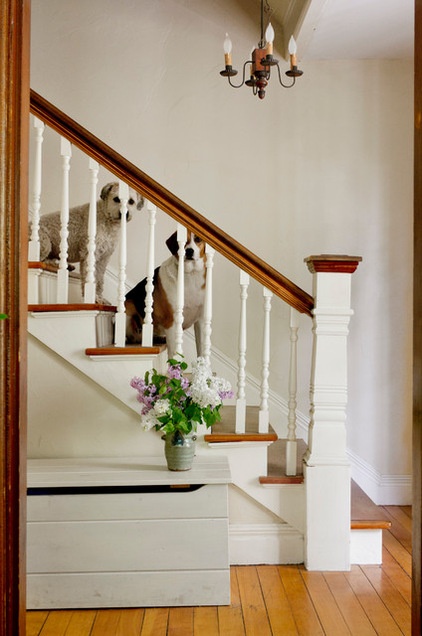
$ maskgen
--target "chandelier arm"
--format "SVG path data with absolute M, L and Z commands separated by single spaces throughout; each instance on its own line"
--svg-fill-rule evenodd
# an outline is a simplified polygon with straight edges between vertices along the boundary
M 279 83 L 285 88 L 290 88 L 294 86 L 296 79 L 294 76 L 292 79 L 292 80 L 291 84 L 284 84 L 282 80 L 280 68 L 278 63 L 277 62 L 276 67 L 277 67 Z
M 243 86 L 245 82 L 245 73 L 247 64 L 252 64 L 252 61 L 246 61 L 243 66 L 243 74 L 242 81 L 240 84 L 236 85 L 231 82 L 231 79 L 229 75 L 228 77 L 228 81 L 231 87 L 235 88 L 239 88 Z

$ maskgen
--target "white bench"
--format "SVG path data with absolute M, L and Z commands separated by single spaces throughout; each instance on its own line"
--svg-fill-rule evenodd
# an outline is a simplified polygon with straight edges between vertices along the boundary
M 162 457 L 134 458 L 28 460 L 28 492 L 27 605 L 29 609 L 154 606 L 222 605 L 230 603 L 230 576 L 228 546 L 228 486 L 230 475 L 227 458 L 197 456 L 192 470 L 184 472 L 169 472 Z

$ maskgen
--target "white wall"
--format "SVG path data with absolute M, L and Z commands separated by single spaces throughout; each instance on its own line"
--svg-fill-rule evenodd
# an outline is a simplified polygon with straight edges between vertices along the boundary
M 228 29 L 234 42 L 233 61 L 239 68 L 258 36 L 255 26 L 219 1 L 195 3 L 167 0 L 84 1 L 32 0 L 32 87 L 306 290 L 311 291 L 311 278 L 302 259 L 310 254 L 333 253 L 361 255 L 364 259 L 353 279 L 353 317 L 350 328 L 350 386 L 348 416 L 348 442 L 356 477 L 378 502 L 392 503 L 405 502 L 410 492 L 412 245 L 412 149 L 413 67 L 411 61 L 300 61 L 305 73 L 294 89 L 286 91 L 272 82 L 262 103 L 245 89 L 231 90 L 219 75 L 223 65 L 222 41 Z M 235 356 L 231 325 L 237 323 L 237 314 L 226 310 L 230 289 L 220 288 L 214 312 L 227 326 L 214 334 L 220 349 Z M 271 381 L 286 392 L 285 341 L 275 333 L 276 354 L 271 363 Z M 305 350 L 301 357 L 301 408 L 306 413 L 309 376 L 309 320 L 302 317 Z M 139 255 L 146 219 L 142 214 L 133 223 L 129 239 L 130 253 Z M 47 211 L 59 207 L 59 193 L 44 192 L 43 205 Z M 250 371 L 257 373 L 259 352 L 255 340 L 250 346 Z M 141 265 L 132 259 L 128 274 L 136 282 Z M 87 199 L 83 175 L 75 203 Z M 229 276 L 220 258 L 215 267 L 224 281 Z M 55 161 L 46 164 L 46 174 L 58 169 Z M 277 314 L 287 312 L 275 304 Z

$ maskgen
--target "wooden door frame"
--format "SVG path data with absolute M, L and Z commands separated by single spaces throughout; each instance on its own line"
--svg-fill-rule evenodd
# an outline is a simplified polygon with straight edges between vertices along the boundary
M 421 512 L 422 508 L 422 377 L 422 0 L 415 0 L 415 51 L 414 102 L 415 123 L 414 130 L 414 282 L 413 286 L 414 294 L 414 306 L 413 315 L 414 319 L 413 352 L 414 359 L 413 368 L 413 513 L 412 564 L 412 635 L 417 636 L 421 635 L 421 578 L 422 536 L 421 528 L 422 520 Z
M 0 320 L 0 541 L 0 636 L 25 635 L 26 515 L 26 349 L 27 327 L 27 213 L 29 90 L 30 0 L 3 0 L 0 18 L 0 209 L 0 312 L 8 314 L 7 320 Z

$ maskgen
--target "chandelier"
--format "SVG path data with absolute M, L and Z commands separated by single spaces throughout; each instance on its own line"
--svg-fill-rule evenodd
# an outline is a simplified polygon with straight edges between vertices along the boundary
M 297 77 L 302 76 L 303 72 L 297 68 L 297 47 L 293 36 L 291 36 L 288 47 L 290 58 L 290 69 L 284 73 L 292 80 L 287 84 L 283 83 L 278 60 L 273 55 L 274 30 L 270 21 L 264 33 L 264 0 L 261 0 L 261 36 L 257 48 L 254 48 L 251 53 L 251 59 L 246 61 L 243 65 L 243 75 L 242 82 L 236 85 L 232 83 L 231 78 L 239 73 L 232 66 L 232 43 L 227 33 L 224 41 L 225 69 L 220 71 L 220 75 L 227 78 L 231 87 L 235 88 L 239 88 L 244 85 L 251 87 L 254 95 L 258 95 L 261 100 L 265 97 L 265 91 L 271 76 L 271 68 L 275 66 L 278 72 L 278 79 L 281 86 L 285 88 L 291 88 L 295 83 Z M 246 67 L 250 64 L 250 75 L 249 79 L 245 79 L 246 75 Z M 266 7 L 266 11 L 270 10 L 267 2 Z

